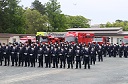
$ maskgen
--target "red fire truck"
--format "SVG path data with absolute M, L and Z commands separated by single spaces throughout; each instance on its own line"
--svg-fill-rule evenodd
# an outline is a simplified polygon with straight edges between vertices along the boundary
M 77 42 L 77 38 L 78 36 L 77 32 L 67 32 L 65 36 L 65 42 Z
M 78 33 L 78 43 L 86 43 L 84 44 L 92 43 L 94 37 L 94 33 Z
M 124 36 L 123 40 L 121 40 L 119 41 L 123 44 L 128 44 L 128 36 Z
M 66 42 L 70 42 L 83 43 L 87 44 L 93 41 L 94 35 L 94 33 L 90 33 L 80 32 L 67 32 L 66 37 L 65 35 L 65 40 Z
M 59 34 L 47 34 L 45 33 L 44 35 L 44 32 L 37 32 L 36 39 L 38 42 L 45 43 L 51 43 L 60 42 L 64 42 L 64 37 L 58 35 L 61 35 Z
M 80 32 L 67 32 L 66 36 L 65 37 L 65 41 L 70 42 L 84 43 L 86 44 L 91 43 L 95 43 L 93 44 L 97 43 L 100 44 L 100 45 L 105 43 L 109 43 L 109 37 L 101 36 L 103 37 L 95 37 L 94 33 Z

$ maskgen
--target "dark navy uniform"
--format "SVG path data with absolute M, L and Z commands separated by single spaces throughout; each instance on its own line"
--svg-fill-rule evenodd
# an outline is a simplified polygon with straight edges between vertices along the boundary
M 3 56 L 2 46 L 0 44 L 0 66 L 2 66 L 2 54 Z
M 88 69 L 90 69 L 90 65 L 89 61 L 90 61 L 89 55 L 88 48 L 85 48 L 83 58 L 84 64 L 84 68 L 85 70 L 88 64 Z
M 70 64 L 72 69 L 73 69 L 73 50 L 71 49 L 69 49 L 69 51 L 67 55 L 67 60 L 68 68 L 70 68 Z
M 30 60 L 31 66 L 31 67 L 35 67 L 35 57 L 34 48 L 32 46 L 29 51 Z
M 49 48 L 47 48 L 46 52 L 44 54 L 45 58 L 46 68 L 50 67 L 49 68 L 52 66 L 51 65 L 51 52 Z
M 61 69 L 63 65 L 63 68 L 65 68 L 66 60 L 64 49 L 61 49 L 60 53 L 59 51 L 60 61 L 60 67 Z
M 123 55 L 124 46 L 122 45 L 120 45 L 119 48 L 119 57 L 121 58 Z
M 43 53 L 42 48 L 39 48 L 38 52 L 37 53 L 37 57 L 39 62 L 39 66 L 37 67 L 43 67 Z
M 57 48 L 56 48 L 52 51 L 52 55 L 53 67 L 51 68 L 58 68 L 58 55 Z
M 3 55 L 5 60 L 3 61 L 5 61 L 5 65 L 3 66 L 7 66 L 7 63 L 9 67 L 10 61 L 10 57 L 9 52 L 10 54 L 9 49 L 9 47 L 7 45 L 6 47 L 3 51 Z
M 23 48 L 20 46 L 18 49 L 18 50 L 17 54 L 19 59 L 18 64 L 20 67 L 21 63 L 22 62 L 24 61 L 23 56 Z M 23 66 L 24 65 L 22 65 L 22 66 Z
M 79 49 L 77 50 L 76 51 L 76 69 L 78 69 L 78 63 L 79 65 L 80 70 L 81 68 L 81 53 Z
M 103 55 L 102 57 L 103 53 L 101 46 L 100 46 L 97 52 L 98 54 L 98 59 L 99 63 L 101 61 L 103 61 Z
M 30 65 L 29 53 L 29 49 L 30 48 L 26 47 L 25 46 L 24 55 L 25 67 L 29 66 L 27 67 L 31 66 Z
M 90 56 L 91 62 L 90 60 L 91 63 L 90 64 L 92 65 L 92 61 L 95 66 L 96 57 L 95 54 L 96 52 L 94 48 L 92 48 L 89 53 L 91 54 L 89 54 Z
M 128 49 L 126 45 L 124 47 L 124 57 L 127 58 L 128 54 Z
M 117 55 L 117 51 L 118 49 L 116 44 L 114 44 L 113 49 L 113 56 L 116 57 Z
M 18 60 L 17 56 L 16 47 L 14 45 L 11 51 L 11 56 L 12 66 L 14 66 L 14 62 L 15 62 L 15 66 L 17 66 L 17 62 Z

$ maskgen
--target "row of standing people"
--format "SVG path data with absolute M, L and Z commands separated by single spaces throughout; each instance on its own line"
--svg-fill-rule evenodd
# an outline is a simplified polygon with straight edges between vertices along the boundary
M 10 64 L 10 59 L 13 67 L 15 63 L 15 66 L 23 66 L 27 67 L 28 66 L 35 67 L 35 63 L 38 61 L 39 64 L 38 67 L 43 67 L 44 63 L 46 64 L 46 68 L 51 67 L 51 63 L 53 64 L 53 68 L 58 68 L 58 65 L 59 63 L 60 65 L 59 67 L 62 68 L 62 67 L 65 68 L 67 62 L 68 68 L 73 68 L 74 62 L 76 65 L 76 69 L 77 69 L 79 65 L 79 69 L 83 63 L 85 70 L 88 65 L 89 70 L 90 68 L 90 64 L 95 64 L 96 60 L 96 56 L 98 55 L 98 61 L 103 61 L 103 51 L 101 46 L 98 47 L 98 50 L 96 50 L 96 45 L 95 47 L 90 44 L 89 46 L 84 45 L 80 44 L 63 43 L 57 44 L 41 44 L 41 45 L 34 43 L 36 44 L 29 45 L 21 44 L 17 44 L 11 45 L 13 44 L 5 45 L 0 45 L 0 62 L 2 66 L 2 61 L 4 61 L 5 65 L 6 66 Z

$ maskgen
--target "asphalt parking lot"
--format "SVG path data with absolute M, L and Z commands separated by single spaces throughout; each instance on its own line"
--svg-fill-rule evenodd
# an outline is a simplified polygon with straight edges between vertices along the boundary
M 58 69 L 49 68 L 25 67 L 18 67 L 4 66 L 0 66 L 0 84 L 128 84 L 128 58 L 116 58 L 110 57 L 112 58 L 107 57 L 105 59 L 104 57 L 104 62 L 96 62 L 96 65 L 91 65 L 91 69 L 84 69 L 82 66 L 82 69 L 62 69 L 58 68 Z

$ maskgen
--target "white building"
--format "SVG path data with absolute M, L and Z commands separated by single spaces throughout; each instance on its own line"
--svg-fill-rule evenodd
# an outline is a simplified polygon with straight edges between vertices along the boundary
M 128 38 L 123 38 L 126 36 L 128 36 L 128 32 L 126 31 L 122 31 L 124 30 L 120 27 L 116 27 L 118 28 L 112 27 L 114 28 L 73 28 L 67 29 L 67 31 L 72 32 L 86 32 L 90 33 L 88 32 L 96 34 L 94 35 L 96 36 L 100 36 L 109 37 L 109 42 L 114 44 L 118 43 L 119 44 L 126 42 L 126 39 L 128 44 L 128 39 L 127 41 Z

